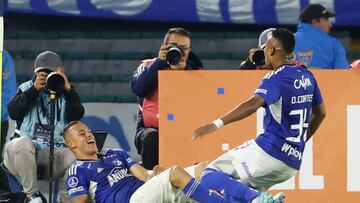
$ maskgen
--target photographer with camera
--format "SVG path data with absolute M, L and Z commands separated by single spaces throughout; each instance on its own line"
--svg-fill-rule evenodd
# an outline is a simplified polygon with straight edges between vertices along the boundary
M 265 67 L 265 57 L 263 49 L 265 48 L 265 44 L 267 39 L 267 34 L 276 29 L 274 28 L 268 28 L 261 33 L 259 37 L 258 48 L 254 48 L 250 49 L 248 58 L 240 63 L 239 69 L 242 70 L 253 70 L 272 69 L 270 68 Z
M 66 148 L 61 133 L 64 127 L 70 122 L 76 120 L 80 120 L 84 114 L 84 108 L 82 105 L 78 94 L 68 80 L 64 72 L 64 68 L 59 55 L 50 51 L 45 51 L 37 56 L 35 63 L 34 77 L 30 80 L 20 85 L 16 94 L 12 99 L 9 106 L 9 116 L 16 121 L 16 128 L 14 134 L 6 144 L 4 152 L 4 164 L 7 170 L 12 174 L 20 177 L 20 181 L 28 198 L 28 202 L 42 202 L 41 196 L 39 192 L 37 179 L 39 175 L 46 179 L 49 177 L 49 145 L 51 131 L 50 118 L 50 99 L 49 95 L 50 91 L 56 91 L 54 132 L 54 139 L 55 145 L 53 174 L 55 178 L 64 176 L 65 171 L 75 159 L 70 150 Z M 64 187 L 64 195 L 66 191 Z
M 265 58 L 264 51 L 266 43 L 268 36 L 268 34 L 277 29 L 274 28 L 269 28 L 265 30 L 260 34 L 258 44 L 258 48 L 256 48 L 250 49 L 248 58 L 244 61 L 241 62 L 239 68 L 241 70 L 271 70 L 272 68 L 268 66 L 265 65 Z M 303 63 L 299 61 L 294 59 L 294 53 L 287 55 L 287 59 L 293 64 L 307 68 Z
M 135 144 L 138 151 L 142 158 L 142 163 L 145 168 L 151 170 L 154 166 L 158 164 L 158 126 L 159 119 L 158 108 L 158 70 L 197 70 L 202 69 L 202 64 L 195 54 L 191 52 L 190 48 L 191 42 L 190 37 L 190 33 L 186 30 L 182 28 L 170 28 L 164 37 L 164 41 L 160 48 L 157 58 L 151 59 L 143 60 L 133 75 L 131 82 L 131 86 L 132 90 L 138 97 L 137 131 L 136 129 Z

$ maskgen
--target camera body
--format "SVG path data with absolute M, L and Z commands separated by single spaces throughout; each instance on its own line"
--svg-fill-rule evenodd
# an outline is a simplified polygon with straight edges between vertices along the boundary
M 259 49 L 255 51 L 252 57 L 252 60 L 256 66 L 264 66 L 265 64 L 265 54 L 263 49 Z
M 184 52 L 182 48 L 176 45 L 172 44 L 168 47 L 168 51 L 166 55 L 166 59 L 167 63 L 171 65 L 175 65 L 179 64 L 181 60 L 184 55 Z

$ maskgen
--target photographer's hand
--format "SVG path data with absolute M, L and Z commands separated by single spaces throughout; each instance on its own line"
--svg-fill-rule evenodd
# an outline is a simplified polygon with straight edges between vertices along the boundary
M 179 64 L 175 65 L 171 65 L 170 68 L 170 69 L 175 70 L 182 70 L 186 69 L 187 63 L 186 59 L 184 58 L 186 57 L 182 57 L 181 62 L 180 60 Z
M 38 91 L 42 89 L 46 86 L 46 78 L 47 74 L 44 72 L 40 72 L 42 71 L 36 73 L 36 79 L 34 83 L 34 86 Z
M 253 58 L 253 56 L 255 52 L 255 51 L 259 50 L 256 48 L 252 48 L 251 50 L 250 48 L 248 59 L 252 62 L 254 63 Z
M 158 55 L 158 59 L 162 60 L 166 60 L 166 56 L 168 51 L 168 46 L 170 45 L 163 44 L 160 48 Z
M 63 76 L 65 82 L 64 87 L 65 90 L 68 91 L 71 89 L 71 85 L 70 82 L 69 82 L 67 77 L 63 71 L 59 70 L 58 73 Z

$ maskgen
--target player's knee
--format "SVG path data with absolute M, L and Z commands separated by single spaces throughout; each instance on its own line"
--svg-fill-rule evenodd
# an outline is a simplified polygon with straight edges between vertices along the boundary
M 176 166 L 173 166 L 170 170 L 170 175 L 169 180 L 172 185 L 177 186 L 180 184 L 181 168 L 181 167 L 174 165 Z
M 175 187 L 183 189 L 185 186 L 191 179 L 192 178 L 182 167 L 178 166 L 173 166 L 170 170 L 170 175 L 169 179 L 170 183 Z

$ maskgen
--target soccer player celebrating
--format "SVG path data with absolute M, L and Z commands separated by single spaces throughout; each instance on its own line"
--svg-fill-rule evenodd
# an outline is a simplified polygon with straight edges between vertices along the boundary
M 181 167 L 175 166 L 157 175 L 159 172 L 156 167 L 153 174 L 149 174 L 147 170 L 132 160 L 126 152 L 120 150 L 110 149 L 105 149 L 98 153 L 95 139 L 93 135 L 86 125 L 78 121 L 73 121 L 67 125 L 63 133 L 64 138 L 67 145 L 74 154 L 77 160 L 73 163 L 68 172 L 66 184 L 69 196 L 74 203 L 83 203 L 93 199 L 98 203 L 154 203 L 152 202 L 192 203 L 196 201 L 201 202 L 221 203 L 232 202 L 240 202 L 233 198 L 219 195 L 211 192 L 202 184 L 191 176 Z
M 259 88 L 255 90 L 254 95 L 214 122 L 206 124 L 195 130 L 193 135 L 193 139 L 202 137 L 225 125 L 241 120 L 255 113 L 260 107 L 264 107 L 266 112 L 264 119 L 264 132 L 255 139 L 248 141 L 242 145 L 233 149 L 219 157 L 208 166 L 203 174 L 201 183 L 206 183 L 208 187 L 213 188 L 226 194 L 234 188 L 235 179 L 239 179 L 243 183 L 260 191 L 265 191 L 272 186 L 287 180 L 295 175 L 300 168 L 305 143 L 312 137 L 325 117 L 326 113 L 319 87 L 312 73 L 305 68 L 295 65 L 290 65 L 289 56 L 293 54 L 295 43 L 294 34 L 285 29 L 278 28 L 268 33 L 266 44 L 264 49 L 266 66 L 270 66 L 274 69 L 264 77 Z M 240 198 L 246 198 L 245 194 L 239 193 Z M 220 177 L 231 177 L 224 181 Z M 259 197 L 265 193 L 258 193 Z

